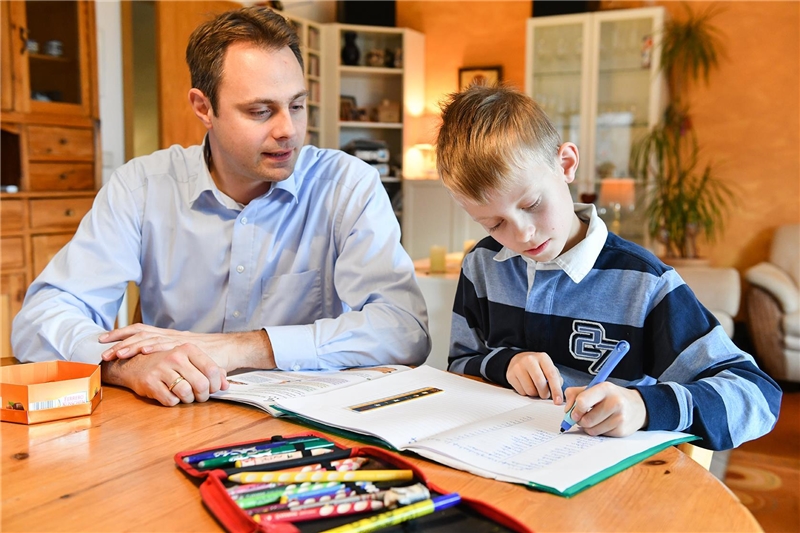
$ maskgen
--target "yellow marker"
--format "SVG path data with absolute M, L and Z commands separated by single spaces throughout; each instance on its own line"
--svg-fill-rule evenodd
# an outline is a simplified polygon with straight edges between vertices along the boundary
M 431 513 L 449 508 L 460 503 L 461 499 L 458 493 L 451 493 L 405 506 L 348 524 L 324 531 L 321 533 L 369 533 L 414 519 Z
M 409 470 L 359 470 L 357 471 L 312 471 L 308 472 L 292 471 L 258 472 L 246 472 L 229 475 L 228 479 L 233 482 L 242 483 L 262 483 L 266 482 L 297 483 L 311 481 L 397 481 L 413 480 L 413 471 Z

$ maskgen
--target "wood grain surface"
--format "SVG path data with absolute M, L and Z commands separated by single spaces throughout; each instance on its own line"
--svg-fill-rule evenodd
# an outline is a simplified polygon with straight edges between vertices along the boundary
M 276 419 L 253 407 L 218 401 L 167 408 L 137 396 L 127 390 L 106 386 L 99 406 L 91 416 L 30 426 L 7 423 L 0 424 L 2 451 L 2 532 L 40 531 L 137 531 L 186 532 L 223 531 L 201 503 L 198 484 L 177 469 L 172 458 L 179 452 L 303 431 L 307 428 L 283 419 Z M 479 477 L 408 455 L 409 460 L 421 466 L 430 480 L 445 489 L 488 502 L 523 521 L 538 533 L 553 531 L 762 531 L 750 513 L 723 484 L 677 449 L 670 448 L 569 499 Z M 336 436 L 336 441 L 349 445 L 358 444 Z

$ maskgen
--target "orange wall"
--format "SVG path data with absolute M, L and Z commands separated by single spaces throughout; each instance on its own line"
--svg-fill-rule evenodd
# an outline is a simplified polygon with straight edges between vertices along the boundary
M 710 88 L 699 87 L 693 93 L 694 124 L 706 154 L 718 164 L 719 176 L 739 191 L 739 204 L 728 219 L 725 233 L 718 242 L 701 248 L 715 266 L 733 266 L 742 270 L 766 258 L 770 239 L 775 225 L 800 222 L 800 3 L 793 1 L 744 1 L 740 2 L 718 2 L 723 10 L 715 19 L 727 45 L 727 58 L 712 78 Z M 457 72 L 460 67 L 503 65 L 505 81 L 524 88 L 525 40 L 525 20 L 531 15 L 531 3 L 527 1 L 398 1 L 397 6 L 397 25 L 413 28 L 426 34 L 426 106 L 433 112 L 444 95 L 457 89 Z M 655 1 L 677 17 L 682 16 L 682 3 Z M 614 2 L 604 5 L 613 8 L 636 7 L 654 2 Z M 704 8 L 709 2 L 690 2 L 694 10 Z
M 428 111 L 437 112 L 439 102 L 445 95 L 458 89 L 458 69 L 463 67 L 503 65 L 503 79 L 520 87 L 524 87 L 525 59 L 525 21 L 531 14 L 531 3 L 526 1 L 400 1 L 396 3 L 396 26 L 409 27 L 425 34 L 426 62 L 426 107 Z

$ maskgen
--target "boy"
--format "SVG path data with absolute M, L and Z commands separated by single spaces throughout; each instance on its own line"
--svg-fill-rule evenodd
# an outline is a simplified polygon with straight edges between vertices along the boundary
M 571 416 L 590 435 L 627 436 L 640 429 L 688 431 L 702 438 L 701 446 L 717 450 L 730 448 L 767 433 L 777 421 L 781 392 L 775 382 L 757 368 L 751 356 L 735 347 L 711 313 L 700 304 L 676 272 L 644 249 L 609 232 L 592 205 L 573 204 L 568 186 L 574 179 L 579 161 L 577 146 L 562 142 L 546 116 L 530 98 L 510 88 L 476 85 L 451 96 L 443 107 L 443 121 L 437 142 L 438 169 L 443 182 L 457 203 L 490 233 L 464 259 L 454 309 L 448 370 L 479 376 L 528 396 L 553 399 L 559 405 L 566 399 L 565 410 L 576 404 Z M 618 341 L 625 339 L 632 347 L 605 383 L 584 389 Z

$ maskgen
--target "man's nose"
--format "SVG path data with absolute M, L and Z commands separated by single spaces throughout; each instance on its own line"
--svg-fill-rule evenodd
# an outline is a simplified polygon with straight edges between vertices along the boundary
M 276 138 L 292 138 L 296 133 L 296 128 L 290 112 L 288 110 L 282 110 L 275 115 L 274 119 L 273 136 Z

